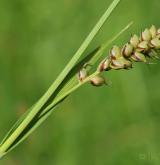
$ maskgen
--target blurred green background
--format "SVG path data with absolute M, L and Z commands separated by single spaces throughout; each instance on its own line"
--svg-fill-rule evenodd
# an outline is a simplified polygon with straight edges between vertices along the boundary
M 111 87 L 95 88 L 89 85 L 84 86 L 69 97 L 53 114 L 47 121 L 22 144 L 0 161 L 1 165 L 118 165 L 160 165 L 160 134 L 159 130 L 160 120 L 160 90 L 159 86 L 160 78 L 160 64 L 149 66 L 142 64 L 136 64 L 134 69 L 129 71 L 113 71 L 106 74 L 113 84 Z M 1 0 L 0 3 L 0 140 L 5 134 L 16 120 L 44 93 L 67 63 L 94 25 L 98 19 L 109 5 L 112 0 L 13 0 Z M 133 20 L 134 24 L 129 30 L 114 43 L 121 45 L 127 41 L 132 33 L 138 33 L 146 27 L 150 27 L 153 24 L 160 26 L 159 16 L 160 6 L 159 0 L 122 0 L 122 2 L 109 19 L 97 37 L 88 49 L 88 52 L 98 45 L 109 39 L 118 32 L 129 22 Z

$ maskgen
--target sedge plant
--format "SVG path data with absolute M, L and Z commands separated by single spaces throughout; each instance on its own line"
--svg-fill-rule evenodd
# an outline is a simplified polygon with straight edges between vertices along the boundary
M 157 30 L 155 26 L 153 26 L 149 29 L 147 29 L 142 33 L 140 37 L 134 35 L 126 45 L 122 48 L 115 46 L 110 50 L 109 56 L 102 60 L 101 61 L 95 72 L 90 73 L 90 70 L 95 64 L 102 56 L 108 47 L 114 41 L 124 32 L 131 26 L 132 22 L 126 26 L 117 34 L 111 39 L 105 43 L 101 45 L 95 49 L 89 54 L 82 58 L 81 58 L 87 48 L 104 24 L 121 0 L 114 0 L 91 31 L 75 54 L 57 78 L 46 92 L 26 113 L 17 121 L 6 135 L 2 141 L 0 145 L 0 158 L 1 158 L 15 148 L 19 144 L 24 140 L 37 128 L 48 118 L 51 114 L 70 94 L 83 85 L 88 82 L 95 86 L 101 86 L 105 84 L 107 85 L 109 84 L 101 74 L 105 71 L 124 69 L 128 69 L 132 68 L 133 62 L 143 62 L 148 63 L 148 58 L 157 58 L 158 51 L 160 48 L 160 40 L 159 33 L 160 35 L 160 30 Z

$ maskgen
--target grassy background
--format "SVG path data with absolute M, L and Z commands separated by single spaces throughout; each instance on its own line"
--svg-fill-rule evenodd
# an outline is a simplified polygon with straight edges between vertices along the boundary
M 149 66 L 136 64 L 134 69 L 130 71 L 112 71 L 106 75 L 113 83 L 112 87 L 95 88 L 89 85 L 84 86 L 69 97 L 39 129 L 35 132 L 22 144 L 2 160 L 0 164 L 5 165 L 82 165 L 136 165 L 160 165 L 160 144 L 159 140 L 160 136 L 159 130 L 160 118 L 160 91 L 159 87 L 160 75 L 160 64 Z M 1 0 L 0 5 L 0 140 L 15 121 L 44 93 L 75 52 L 95 23 L 110 3 L 112 0 L 45 0 Z M 117 40 L 115 44 L 121 44 L 127 41 L 132 33 L 137 33 L 143 29 L 152 25 L 160 26 L 158 12 L 160 8 L 159 0 L 145 1 L 147 0 L 122 0 L 122 2 L 89 48 L 88 51 L 120 31 L 127 23 L 133 20 L 135 25 L 124 35 Z

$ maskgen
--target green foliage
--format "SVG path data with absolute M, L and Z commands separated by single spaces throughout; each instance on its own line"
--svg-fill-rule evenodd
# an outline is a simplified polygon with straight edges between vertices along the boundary
M 78 50 L 69 62 L 61 73 L 50 87 L 46 93 L 29 109 L 29 112 L 24 115 L 23 116 L 13 127 L 9 132 L 2 142 L 0 146 L 0 157 L 4 156 L 6 154 L 16 146 L 22 141 L 46 119 L 50 114 L 51 110 L 57 106 L 60 103 L 70 94 L 79 87 L 85 83 L 79 83 L 74 86 L 70 86 L 59 95 L 58 95 L 61 90 L 61 89 L 65 88 L 65 86 L 68 82 L 73 81 L 73 78 L 77 73 L 80 69 L 80 65 L 78 64 L 76 65 L 79 59 L 83 54 L 86 49 L 89 45 L 90 43 L 99 31 L 107 19 L 113 11 L 120 1 L 121 0 L 114 0 L 107 10 L 106 11 L 99 20 L 82 44 Z M 79 63 L 85 65 L 83 64 L 88 63 L 91 61 L 84 60 L 89 58 L 90 54 Z M 91 58 L 95 58 L 94 57 L 99 49 L 97 49 L 97 51 L 93 51 L 92 56 Z
M 159 135 L 158 131 L 159 119 L 159 65 L 155 65 L 149 68 L 145 66 L 137 66 L 133 71 L 108 73 L 109 77 L 113 82 L 113 86 L 110 88 L 103 87 L 99 89 L 94 89 L 90 86 L 84 87 L 66 100 L 50 119 L 22 145 L 0 162 L 5 165 L 16 164 L 57 164 L 55 165 L 87 164 L 159 164 Z M 79 46 L 86 34 L 91 28 L 109 3 L 109 1 L 103 0 L 98 2 L 94 0 L 80 1 L 33 1 L 6 1 L 2 0 L 0 3 L 0 13 L 1 21 L 0 40 L 2 44 L 0 56 L 1 66 L 0 93 L 1 103 L 0 107 L 1 111 L 0 134 L 1 140 L 6 131 L 13 123 L 18 118 L 31 106 L 44 91 L 63 68 L 72 55 L 75 49 Z M 142 29 L 153 24 L 159 25 L 157 13 L 159 9 L 159 0 L 149 2 L 136 0 L 132 2 L 124 0 L 106 25 L 92 45 L 87 51 L 91 50 L 98 45 L 115 34 L 126 24 L 133 19 L 135 24 L 130 32 L 136 33 Z M 129 39 L 129 32 L 119 39 L 115 44 L 124 43 Z M 128 10 L 131 5 L 132 10 Z M 104 54 L 108 56 L 108 51 Z M 147 14 L 149 10 L 151 14 Z

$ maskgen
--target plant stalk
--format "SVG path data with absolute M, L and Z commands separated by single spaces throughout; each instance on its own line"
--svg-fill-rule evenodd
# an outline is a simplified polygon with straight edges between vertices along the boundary
M 121 1 L 119 0 L 114 0 L 106 11 L 94 27 L 87 37 L 78 50 L 64 69 L 53 84 L 51 86 L 48 90 L 39 100 L 27 116 L 17 128 L 11 135 L 0 147 L 0 156 L 3 156 L 8 149 L 21 134 L 23 131 L 37 114 L 40 110 L 50 98 L 54 92 L 59 86 L 77 62 L 84 52 L 91 42 L 103 25 L 112 12 L 118 4 Z M 77 89 L 80 85 L 79 83 L 77 87 L 73 87 L 76 88 L 71 90 L 73 90 Z M 53 101 L 56 102 L 56 101 L 57 100 Z M 69 91 L 68 93 L 70 93 Z

